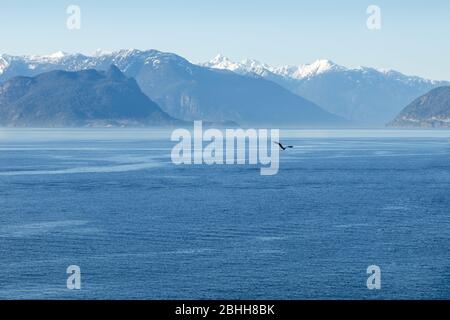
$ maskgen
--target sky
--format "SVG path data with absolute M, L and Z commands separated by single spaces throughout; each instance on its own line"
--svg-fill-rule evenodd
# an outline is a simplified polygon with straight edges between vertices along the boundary
M 29 54 L 47 54 L 58 51 L 92 54 L 97 49 L 109 50 L 126 49 L 154 49 L 176 53 L 195 63 L 208 61 L 220 53 L 234 60 L 254 59 L 273 65 L 296 65 L 312 62 L 318 59 L 328 59 L 348 67 L 366 66 L 387 69 L 394 69 L 409 75 L 416 75 L 437 80 L 450 80 L 450 1 L 446 0 L 340 0 L 223 0 L 54 0 L 0 0 L 0 53 L 16 55 Z M 371 5 L 377 5 L 381 11 L 381 30 L 370 30 L 367 26 L 367 8 Z M 80 30 L 69 30 L 66 23 L 69 16 L 67 9 L 71 5 L 78 5 L 81 11 Z

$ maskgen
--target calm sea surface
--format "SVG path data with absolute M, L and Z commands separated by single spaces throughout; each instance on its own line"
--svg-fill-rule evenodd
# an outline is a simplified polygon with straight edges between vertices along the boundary
M 0 298 L 121 299 L 321 299 L 450 298 L 450 131 L 316 130 L 282 131 L 282 140 L 296 148 L 282 153 L 279 175 L 269 177 L 260 176 L 258 166 L 174 166 L 170 159 L 170 132 L 162 130 L 0 130 Z M 382 274 L 382 290 L 371 291 L 366 288 L 367 268 L 370 264 L 380 266 Z M 68 265 L 80 265 L 82 274 L 82 289 L 74 292 L 66 288 Z

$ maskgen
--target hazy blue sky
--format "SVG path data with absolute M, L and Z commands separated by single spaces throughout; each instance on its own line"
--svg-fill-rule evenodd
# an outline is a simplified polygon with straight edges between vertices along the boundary
M 61 0 L 0 0 L 0 53 L 19 54 L 40 54 L 60 51 L 90 53 L 99 48 L 110 50 L 122 48 L 156 49 L 178 53 L 194 62 L 205 61 L 220 53 L 236 60 L 253 58 L 275 65 L 308 63 L 320 58 L 326 58 L 350 67 L 363 65 L 384 68 L 393 68 L 408 74 L 413 74 L 435 79 L 450 79 L 450 0 L 370 0 L 314 0 L 309 1 L 293 0 L 229 0 L 225 1 L 207 0 L 76 0 L 69 1 Z M 66 9 L 71 3 L 81 6 L 82 22 L 80 31 L 69 31 L 66 27 Z M 378 5 L 382 11 L 382 28 L 378 31 L 369 31 L 366 26 L 366 8 L 372 4 Z

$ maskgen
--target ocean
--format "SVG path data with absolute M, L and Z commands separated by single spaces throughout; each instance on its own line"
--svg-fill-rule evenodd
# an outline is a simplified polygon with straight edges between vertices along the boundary
M 276 176 L 260 176 L 258 165 L 206 165 L 176 166 L 170 160 L 172 146 L 169 130 L 95 129 L 1 129 L 0 134 L 0 299 L 450 299 L 450 130 L 281 130 L 281 140 L 295 148 L 280 153 L 280 170 Z M 373 264 L 381 269 L 381 290 L 367 289 L 367 268 Z M 66 284 L 70 264 L 81 268 L 81 290 L 69 290 Z

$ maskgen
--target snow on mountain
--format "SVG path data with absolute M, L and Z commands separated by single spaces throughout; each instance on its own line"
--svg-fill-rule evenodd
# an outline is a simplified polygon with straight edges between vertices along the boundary
M 162 59 L 180 59 L 181 57 L 170 53 L 166 53 L 154 50 L 143 51 L 135 49 L 123 49 L 125 50 L 110 51 L 98 50 L 94 52 L 92 56 L 83 55 L 78 53 L 74 54 L 67 53 L 60 51 L 47 55 L 32 55 L 18 56 L 0 55 L 0 75 L 4 75 L 8 69 L 20 66 L 21 73 L 24 68 L 29 70 L 46 71 L 55 67 L 60 67 L 65 70 L 80 70 L 88 68 L 95 68 L 101 65 L 104 67 L 104 63 L 111 63 L 115 64 L 122 69 L 126 69 L 138 61 L 147 64 L 158 65 Z M 272 66 L 253 59 L 247 59 L 240 62 L 236 62 L 224 56 L 219 54 L 210 61 L 199 65 L 215 69 L 228 70 L 243 75 L 249 75 L 258 76 L 272 80 L 275 78 L 285 78 L 289 80 L 302 80 L 315 77 L 319 75 L 335 72 L 351 72 L 363 74 L 379 74 L 399 81 L 416 83 L 419 82 L 424 82 L 434 83 L 433 81 L 424 79 L 419 77 L 407 76 L 399 72 L 392 70 L 381 70 L 373 68 L 361 67 L 352 69 L 341 66 L 329 60 L 321 59 L 309 64 L 304 64 L 297 66 Z
M 42 63 L 58 63 L 65 59 L 73 55 L 66 53 L 62 51 L 59 51 L 54 53 L 46 55 L 27 55 L 22 57 L 24 61 L 27 61 L 31 64 Z M 19 57 L 14 57 L 16 59 L 21 57 Z
M 314 62 L 310 64 L 304 64 L 298 67 L 298 69 L 288 76 L 295 79 L 301 79 L 318 75 L 324 73 L 334 71 L 342 71 L 347 69 L 336 64 L 329 60 L 322 59 Z
M 199 65 L 222 70 L 227 70 L 246 75 L 253 74 L 264 77 L 273 76 L 279 76 L 285 78 L 297 80 L 302 80 L 314 77 L 322 74 L 334 72 L 348 72 L 364 74 L 379 74 L 400 81 L 413 83 L 414 82 L 424 82 L 432 84 L 438 83 L 438 81 L 430 80 L 415 76 L 408 76 L 394 70 L 388 69 L 379 69 L 367 67 L 348 68 L 337 64 L 332 61 L 325 59 L 320 59 L 308 64 L 302 64 L 298 66 L 287 65 L 283 66 L 271 66 L 256 60 L 248 59 L 239 62 L 235 62 L 228 58 L 220 54 L 208 62 Z
M 222 70 L 226 70 L 235 71 L 242 67 L 241 66 L 241 65 L 232 61 L 228 58 L 219 54 L 210 61 L 202 65 L 209 67 Z
M 341 125 L 347 122 L 342 118 L 327 112 L 315 104 L 270 81 L 258 76 L 249 77 L 198 66 L 175 54 L 162 52 L 155 50 L 119 50 L 112 52 L 96 51 L 92 56 L 60 53 L 43 56 L 30 56 L 8 57 L 8 65 L 0 76 L 0 82 L 16 79 L 17 75 L 32 77 L 54 70 L 75 71 L 90 69 L 107 70 L 114 65 L 128 77 L 135 79 L 143 93 L 159 104 L 164 111 L 176 118 L 186 120 L 202 119 L 213 122 L 225 122 L 230 121 L 241 124 L 263 124 L 269 121 L 273 124 L 314 126 L 319 125 Z M 263 74 L 267 66 L 262 66 L 258 62 L 248 60 L 245 64 L 247 68 Z M 231 68 L 227 60 L 217 57 L 217 63 Z
M 44 58 L 51 60 L 59 60 L 64 58 L 69 55 L 69 54 L 62 51 L 59 51 L 52 54 L 44 56 Z
M 328 111 L 357 123 L 375 125 L 384 124 L 393 119 L 403 107 L 419 96 L 424 94 L 435 87 L 449 85 L 449 83 L 429 80 L 413 76 L 408 76 L 393 70 L 380 70 L 368 67 L 348 68 L 339 65 L 329 60 L 321 59 L 309 64 L 276 67 L 251 59 L 236 62 L 220 54 L 210 61 L 199 66 L 190 63 L 178 55 L 152 50 L 143 51 L 134 49 L 109 52 L 98 50 L 91 56 L 59 52 L 42 56 L 18 56 L 0 55 L 0 83 L 18 75 L 31 76 L 57 69 L 71 71 L 90 69 L 106 70 L 112 63 L 128 76 L 136 78 L 146 94 L 152 96 L 153 88 L 148 79 L 149 75 L 160 72 L 160 80 L 169 85 L 166 80 L 182 74 L 186 77 L 191 77 L 202 69 L 219 69 L 254 78 L 261 78 L 274 82 L 295 94 L 310 100 Z
M 118 66 L 121 70 L 125 72 L 131 68 L 141 65 L 150 64 L 156 66 L 164 59 L 168 61 L 186 60 L 173 54 L 161 52 L 154 50 L 143 51 L 134 49 L 123 49 L 125 50 L 109 51 L 97 50 L 90 56 L 77 53 L 71 54 L 60 51 L 47 55 L 28 55 L 18 56 L 0 55 L 0 81 L 9 79 L 17 75 L 32 76 L 45 72 L 58 69 L 69 71 L 77 71 L 92 68 L 105 70 L 112 64 Z
M 448 82 L 433 81 L 414 76 L 408 76 L 393 70 L 381 70 L 369 67 L 347 68 L 325 59 L 321 59 L 309 64 L 304 64 L 297 66 L 288 66 L 275 67 L 253 60 L 245 60 L 241 62 L 235 62 L 220 55 L 212 60 L 201 65 L 211 68 L 226 69 L 244 75 L 261 77 L 274 82 L 297 94 L 310 100 L 321 106 L 330 112 L 341 116 L 357 123 L 373 125 L 383 125 L 389 121 L 408 103 L 417 97 L 438 86 L 448 85 Z
M 0 75 L 4 73 L 4 69 L 5 70 L 8 68 L 9 64 L 9 63 L 6 56 L 0 55 Z
M 200 65 L 212 68 L 232 71 L 241 74 L 248 74 L 252 73 L 263 77 L 270 74 L 295 79 L 301 79 L 314 76 L 323 73 L 333 71 L 341 71 L 347 69 L 336 64 L 329 60 L 321 59 L 309 64 L 305 64 L 298 66 L 288 66 L 274 67 L 256 60 L 248 59 L 239 62 L 235 62 L 226 57 L 219 54 L 215 58 L 208 62 Z

